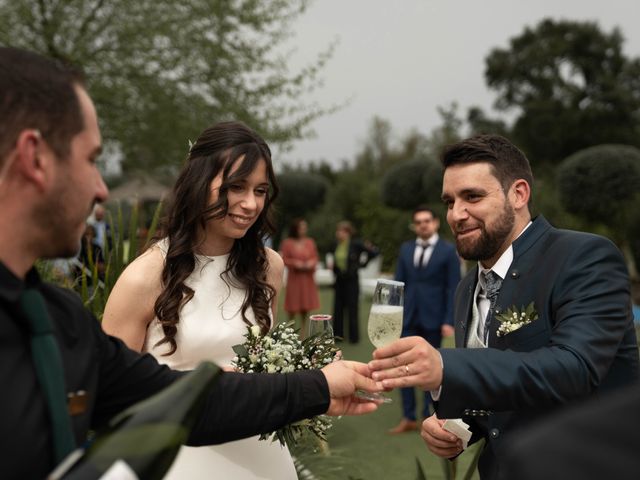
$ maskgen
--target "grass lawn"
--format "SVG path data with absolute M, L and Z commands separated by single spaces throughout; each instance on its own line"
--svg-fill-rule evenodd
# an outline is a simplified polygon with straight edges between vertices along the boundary
M 428 451 L 418 432 L 411 432 L 399 435 L 387 435 L 387 430 L 397 424 L 401 418 L 401 403 L 399 391 L 389 393 L 394 403 L 381 405 L 377 411 L 369 415 L 358 417 L 344 417 L 334 420 L 334 425 L 329 434 L 329 453 L 326 457 L 321 453 L 315 454 L 304 462 L 318 480 L 353 479 L 381 480 L 386 479 L 412 480 L 417 479 L 417 458 L 420 462 L 428 480 L 445 479 L 442 461 Z M 360 344 L 342 343 L 345 358 L 367 362 L 374 348 L 368 340 L 366 323 L 370 305 L 370 298 L 361 294 L 360 317 Z M 333 313 L 333 290 L 329 288 L 320 288 L 321 308 L 316 313 Z M 458 459 L 458 479 L 462 477 L 472 459 L 475 450 L 473 446 Z M 279 321 L 287 318 L 286 313 L 282 310 L 283 294 L 280 299 Z M 447 339 L 444 346 L 452 346 L 452 339 Z M 472 478 L 479 478 L 476 472 Z

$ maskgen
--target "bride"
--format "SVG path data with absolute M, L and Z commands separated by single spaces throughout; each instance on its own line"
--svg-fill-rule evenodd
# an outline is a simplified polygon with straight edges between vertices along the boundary
M 173 198 L 156 243 L 127 267 L 117 282 L 107 302 L 102 325 L 105 331 L 122 339 L 131 349 L 152 353 L 160 362 L 180 370 L 193 369 L 200 361 L 209 360 L 228 368 L 234 355 L 232 346 L 244 342 L 247 325 L 259 325 L 264 334 L 272 327 L 278 295 L 282 283 L 283 261 L 277 253 L 263 246 L 261 239 L 272 230 L 269 207 L 278 193 L 269 148 L 262 138 L 240 122 L 225 122 L 216 124 L 202 132 L 190 151 L 187 161 L 173 189 Z M 181 479 L 215 478 L 296 480 L 297 476 L 289 451 L 278 442 L 262 441 L 251 438 L 211 447 L 183 447 L 166 478 Z

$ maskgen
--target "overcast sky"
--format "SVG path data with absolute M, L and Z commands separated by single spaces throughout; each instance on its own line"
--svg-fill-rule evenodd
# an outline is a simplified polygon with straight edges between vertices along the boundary
M 297 142 L 292 152 L 277 154 L 280 159 L 293 164 L 323 159 L 337 166 L 344 159 L 352 160 L 365 138 L 372 118 L 377 115 L 389 121 L 399 138 L 414 128 L 425 134 L 441 124 L 437 108 L 457 101 L 461 115 L 470 105 L 478 105 L 490 112 L 495 95 L 486 88 L 483 74 L 485 58 L 493 47 L 507 48 L 509 39 L 520 34 L 526 26 L 534 26 L 543 18 L 597 21 L 606 33 L 618 25 L 626 39 L 624 50 L 627 56 L 640 57 L 640 1 L 634 0 L 314 0 L 306 14 L 295 22 L 296 34 L 294 40 L 297 50 L 290 60 L 293 68 L 303 65 L 337 39 L 338 44 L 334 55 L 323 72 L 324 86 L 309 99 L 329 106 L 350 99 L 350 103 L 338 112 L 318 119 L 312 124 L 317 138 Z

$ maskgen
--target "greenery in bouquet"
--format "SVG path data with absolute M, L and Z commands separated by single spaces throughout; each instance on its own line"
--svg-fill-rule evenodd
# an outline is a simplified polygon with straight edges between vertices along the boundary
M 246 339 L 245 343 L 233 346 L 233 350 L 237 354 L 232 363 L 239 372 L 248 373 L 286 373 L 301 370 L 320 369 L 334 360 L 339 349 L 335 346 L 334 336 L 327 332 L 318 333 L 303 340 L 299 337 L 298 331 L 293 328 L 293 322 L 283 322 L 277 324 L 272 330 L 265 335 L 261 335 L 260 328 L 255 325 L 247 328 Z M 274 432 L 260 435 L 261 440 L 271 439 L 273 442 L 277 438 L 282 445 L 287 444 L 291 447 L 295 446 L 302 438 L 311 435 L 326 442 L 326 432 L 332 425 L 330 417 L 321 415 L 288 425 Z

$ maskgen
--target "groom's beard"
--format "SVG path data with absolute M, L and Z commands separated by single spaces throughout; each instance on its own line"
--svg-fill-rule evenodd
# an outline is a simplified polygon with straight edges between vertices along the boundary
M 460 256 L 467 260 L 481 261 L 493 258 L 503 245 L 511 233 L 515 224 L 515 212 L 509 203 L 505 201 L 502 213 L 491 228 L 487 228 L 486 223 L 480 223 L 479 226 L 481 233 L 479 239 L 458 239 L 456 236 L 456 247 Z

